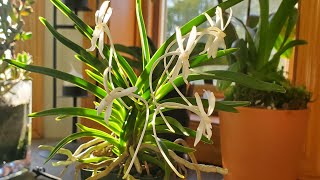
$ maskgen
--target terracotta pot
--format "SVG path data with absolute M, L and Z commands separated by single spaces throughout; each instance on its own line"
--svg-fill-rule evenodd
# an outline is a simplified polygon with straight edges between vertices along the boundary
M 238 108 L 239 113 L 220 112 L 221 142 L 223 166 L 229 170 L 229 174 L 225 176 L 225 180 L 296 180 L 298 176 L 299 163 L 303 155 L 308 116 L 308 110 L 273 110 L 249 108 Z

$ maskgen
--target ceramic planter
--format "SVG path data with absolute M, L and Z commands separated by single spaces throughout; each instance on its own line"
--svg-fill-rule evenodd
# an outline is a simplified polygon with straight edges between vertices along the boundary
M 30 112 L 31 92 L 31 81 L 24 81 L 17 84 L 8 92 L 4 95 L 0 97 L 0 179 L 12 177 L 28 170 L 30 163 L 30 153 L 31 131 L 31 123 L 30 118 L 27 117 Z
M 229 174 L 225 176 L 225 180 L 296 180 L 298 176 L 299 163 L 303 155 L 308 116 L 308 110 L 273 110 L 249 108 L 239 108 L 239 113 L 220 112 L 221 142 L 223 166 L 229 169 Z

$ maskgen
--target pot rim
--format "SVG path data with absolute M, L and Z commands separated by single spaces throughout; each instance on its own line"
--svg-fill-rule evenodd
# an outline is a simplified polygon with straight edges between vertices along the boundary
M 310 110 L 310 108 L 309 107 L 305 109 L 292 110 L 282 109 L 269 109 L 265 108 L 249 107 L 236 107 L 237 110 L 252 111 L 259 111 L 272 112 L 270 111 L 277 112 L 309 112 Z

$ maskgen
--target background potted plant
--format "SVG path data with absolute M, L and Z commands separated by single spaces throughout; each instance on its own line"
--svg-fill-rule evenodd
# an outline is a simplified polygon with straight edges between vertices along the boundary
M 23 18 L 29 15 L 32 11 L 31 5 L 33 4 L 34 0 L 28 0 L 22 1 L 1 1 L 0 4 L 0 82 L 0 112 L 1 116 L 0 125 L 0 179 L 3 177 L 11 177 L 22 172 L 27 170 L 30 164 L 29 154 L 29 150 L 31 130 L 31 122 L 27 116 L 30 112 L 31 92 L 31 83 L 28 72 L 7 63 L 2 59 L 14 59 L 14 61 L 27 64 L 31 63 L 31 56 L 25 52 L 17 54 L 15 52 L 16 41 L 24 41 L 31 38 L 31 33 L 23 31 Z
M 47 160 L 48 161 L 57 153 L 68 155 L 68 160 L 54 163 L 54 165 L 67 165 L 78 162 L 76 166 L 76 177 L 80 169 L 92 170 L 88 179 L 97 179 L 111 175 L 114 171 L 118 178 L 129 178 L 154 179 L 158 177 L 166 179 L 170 179 L 172 172 L 180 178 L 184 177 L 186 168 L 196 170 L 198 178 L 201 178 L 200 171 L 221 173 L 226 174 L 227 170 L 222 168 L 208 165 L 198 164 L 193 155 L 194 149 L 187 146 L 183 140 L 172 141 L 162 138 L 157 134 L 177 134 L 196 138 L 194 146 L 201 140 L 207 143 L 211 143 L 210 138 L 212 134 L 210 121 L 208 117 L 214 109 L 235 112 L 235 107 L 245 105 L 249 102 L 240 102 L 216 101 L 213 93 L 208 92 L 209 100 L 202 100 L 197 93 L 195 97 L 186 97 L 179 91 L 178 87 L 193 80 L 202 79 L 217 79 L 228 80 L 262 90 L 285 92 L 281 86 L 257 80 L 241 73 L 225 71 L 198 72 L 192 69 L 213 60 L 209 57 L 215 58 L 232 53 L 235 49 L 218 50 L 217 46 L 223 46 L 224 30 L 228 23 L 224 24 L 222 20 L 221 9 L 215 7 L 196 17 L 180 28 L 151 56 L 141 9 L 141 0 L 136 0 L 136 13 L 142 47 L 142 73 L 137 76 L 125 58 L 119 54 L 114 46 L 107 23 L 112 13 L 112 8 L 108 6 L 109 2 L 104 2 L 96 14 L 96 25 L 94 30 L 80 19 L 59 0 L 50 0 L 55 6 L 75 23 L 75 28 L 86 37 L 91 40 L 92 46 L 87 50 L 76 44 L 55 30 L 43 17 L 39 19 L 57 39 L 67 47 L 77 53 L 76 58 L 92 68 L 85 71 L 91 79 L 95 80 L 99 85 L 93 84 L 83 79 L 61 71 L 38 66 L 30 65 L 10 60 L 5 61 L 26 70 L 47 75 L 67 81 L 80 87 L 95 95 L 100 102 L 95 102 L 97 109 L 74 107 L 57 108 L 29 114 L 33 117 L 37 117 L 53 115 L 61 119 L 68 116 L 80 116 L 98 123 L 110 131 L 105 131 L 88 127 L 81 124 L 77 124 L 80 131 L 64 138 L 55 147 L 41 146 L 41 148 L 50 149 L 51 153 Z M 172 109 L 185 109 L 197 114 L 201 117 L 200 125 L 196 131 L 183 127 L 176 119 L 164 115 L 163 113 Z M 74 140 L 83 137 L 90 137 L 94 139 L 82 144 L 74 153 L 62 147 Z M 210 36 L 203 54 L 190 55 L 197 43 L 204 36 Z M 241 1 L 239 0 L 229 0 L 219 5 L 222 9 L 226 9 Z M 163 99 L 170 91 L 177 91 L 179 97 L 167 99 Z M 199 31 L 196 27 L 208 20 L 211 26 Z M 177 156 L 176 152 L 186 153 L 190 156 L 191 162 Z M 160 76 L 153 76 L 156 66 L 163 64 Z M 89 52 L 97 48 L 102 59 L 94 56 Z M 216 18 L 218 24 L 214 24 L 210 16 L 214 15 L 216 10 L 218 12 Z M 105 33 L 108 37 L 110 46 L 104 44 Z M 208 108 L 208 112 L 205 112 L 204 108 Z M 188 42 L 185 46 L 183 42 Z
M 223 112 L 220 113 L 221 123 L 221 138 L 222 152 L 224 167 L 228 168 L 230 173 L 224 178 L 229 179 L 296 179 L 298 176 L 299 161 L 302 156 L 304 139 L 305 135 L 308 116 L 307 104 L 310 100 L 310 94 L 304 87 L 293 87 L 284 75 L 283 68 L 279 67 L 280 57 L 296 46 L 305 44 L 306 42 L 302 40 L 295 40 L 292 34 L 298 18 L 298 12 L 296 8 L 297 0 L 282 0 L 280 6 L 274 14 L 269 15 L 269 1 L 260 0 L 260 16 L 250 17 L 250 10 L 246 24 L 237 20 L 245 30 L 246 34 L 245 39 L 238 39 L 232 45 L 239 48 L 239 51 L 235 52 L 233 57 L 235 61 L 230 66 L 229 70 L 237 72 L 242 72 L 258 79 L 283 86 L 286 90 L 285 94 L 273 92 L 261 91 L 245 87 L 237 83 L 231 86 L 229 82 L 221 82 L 220 87 L 225 90 L 226 100 L 247 100 L 251 103 L 249 108 L 238 108 L 240 113 L 234 114 Z

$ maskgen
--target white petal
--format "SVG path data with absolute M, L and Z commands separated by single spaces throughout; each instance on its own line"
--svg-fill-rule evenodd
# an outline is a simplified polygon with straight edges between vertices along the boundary
M 208 97 L 209 106 L 208 109 L 208 116 L 209 116 L 213 113 L 215 106 L 215 101 L 216 99 L 213 92 L 210 92 L 209 96 Z
M 103 75 L 103 81 L 104 87 L 107 92 L 109 92 L 108 86 L 107 81 L 108 83 L 108 78 L 109 78 L 108 74 L 111 69 L 111 67 L 107 67 L 104 72 Z
M 210 37 L 209 35 L 205 48 L 205 50 L 209 49 L 212 45 L 214 38 L 212 35 Z
M 101 29 L 99 25 L 98 25 L 96 26 L 95 27 L 95 28 L 93 32 L 92 36 L 95 37 L 99 38 L 100 34 L 103 33 L 102 28 Z
M 105 57 L 103 53 L 104 45 L 104 34 L 103 31 L 100 35 L 99 40 L 98 49 L 100 54 L 103 59 L 105 59 Z
M 108 122 L 112 112 L 112 107 L 113 103 L 112 103 L 110 104 L 109 104 L 105 112 L 105 114 L 104 118 L 107 124 L 108 124 Z
M 190 73 L 190 71 L 189 66 L 190 68 L 189 62 L 190 61 L 186 60 L 184 61 L 183 62 L 183 67 L 182 72 L 183 78 L 186 84 L 188 84 L 188 80 L 187 79 Z
M 109 63 L 109 67 L 112 67 L 112 59 L 113 55 L 112 57 L 113 53 L 114 49 L 113 50 L 113 45 L 111 45 L 109 53 L 109 57 L 108 61 Z
M 179 74 L 182 67 L 182 60 L 179 58 L 176 65 L 174 67 L 172 71 L 172 74 L 171 79 L 174 80 L 178 77 Z
M 96 26 L 93 32 L 91 42 L 91 46 L 88 50 L 87 48 L 87 51 L 93 51 L 95 49 L 96 45 L 96 43 L 102 31 L 103 34 L 102 30 L 97 27 L 99 26 Z
M 217 26 L 219 22 L 220 23 L 220 27 L 218 26 L 221 30 L 223 27 L 223 23 L 224 25 L 223 20 L 222 9 L 218 6 L 216 9 L 216 24 Z
M 209 139 L 211 139 L 212 135 L 212 129 L 211 131 L 212 126 L 210 122 L 207 124 L 205 124 L 206 132 L 206 137 Z
M 224 31 L 231 21 L 231 19 L 233 15 L 233 12 L 231 7 L 230 9 L 229 18 L 228 19 L 222 30 Z
M 104 18 L 104 16 L 107 10 L 109 5 L 109 1 L 104 1 L 99 10 L 98 19 L 98 24 L 102 23 Z
M 208 21 L 211 26 L 214 26 L 214 22 L 213 22 L 211 17 L 206 13 L 203 14 L 206 16 L 206 17 Z
M 197 36 L 197 33 L 196 28 L 194 25 L 190 33 L 190 34 L 186 48 L 186 50 L 191 51 L 191 47 L 192 47 Z
M 223 49 L 226 49 L 226 47 L 225 43 L 224 38 L 220 38 L 219 40 L 218 38 L 218 46 Z
M 107 23 L 110 18 L 112 14 L 112 8 L 108 8 L 107 12 L 103 20 L 104 25 L 106 23 Z
M 195 140 L 194 145 L 195 146 L 199 143 L 203 134 L 204 128 L 204 122 L 201 120 L 198 127 L 196 132 L 196 136 Z
M 201 116 L 206 116 L 207 115 L 204 110 L 203 106 L 202 101 L 198 93 L 196 92 L 194 95 L 196 99 L 197 105 L 198 108 L 201 114 Z
M 97 10 L 95 14 L 95 23 L 97 26 L 98 22 L 99 14 L 99 10 Z
M 215 58 L 217 54 L 219 44 L 218 46 L 218 44 L 216 40 L 214 40 L 208 52 L 208 56 L 213 57 L 211 58 Z
M 102 99 L 98 107 L 97 108 L 97 113 L 99 116 L 102 112 L 107 106 L 107 101 L 106 103 L 105 99 L 106 98 Z
M 207 41 L 205 45 L 205 49 L 204 47 L 203 51 L 202 51 L 198 54 L 201 55 L 207 52 L 208 48 L 207 47 L 209 43 L 209 41 Z M 209 38 L 210 38 L 210 37 L 209 36 Z M 209 58 L 209 57 L 208 56 L 208 58 Z
M 90 51 L 94 51 L 95 47 L 96 47 L 96 43 L 98 39 L 97 37 L 93 36 L 91 40 L 91 47 L 85 50 Z
M 176 37 L 179 49 L 180 49 L 180 52 L 184 52 L 183 42 L 180 28 L 178 27 L 176 27 Z

